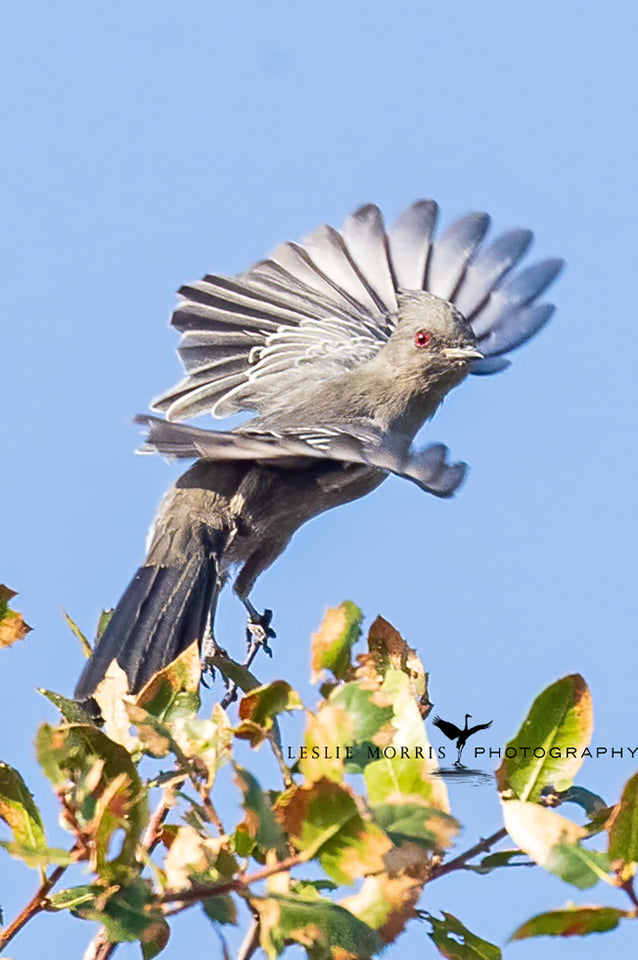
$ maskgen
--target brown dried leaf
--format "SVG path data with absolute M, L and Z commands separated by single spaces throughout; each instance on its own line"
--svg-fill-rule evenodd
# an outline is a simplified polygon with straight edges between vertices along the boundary
M 24 620 L 21 614 L 8 608 L 8 602 L 18 594 L 3 584 L 0 584 L 0 648 L 12 646 L 15 642 L 23 639 L 32 629 Z

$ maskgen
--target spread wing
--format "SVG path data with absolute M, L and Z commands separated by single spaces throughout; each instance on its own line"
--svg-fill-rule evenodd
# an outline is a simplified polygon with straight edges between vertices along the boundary
M 456 739 L 464 732 L 452 723 L 444 720 L 437 716 L 433 720 L 434 725 L 438 727 L 443 732 L 445 736 L 452 740 Z
M 467 214 L 438 238 L 434 237 L 438 208 L 434 201 L 424 199 L 407 208 L 392 228 L 386 230 L 379 208 L 367 204 L 348 218 L 340 231 L 325 225 L 299 243 L 282 243 L 271 256 L 236 278 L 211 275 L 179 289 L 182 300 L 170 322 L 182 333 L 179 352 L 188 376 L 152 404 L 170 420 L 182 420 L 208 411 L 218 418 L 246 409 L 266 412 L 272 399 L 285 402 L 308 376 L 316 383 L 363 363 L 376 353 L 388 339 L 396 322 L 398 289 L 424 289 L 453 302 L 473 327 L 485 359 L 474 361 L 472 373 L 494 373 L 510 364 L 504 355 L 529 339 L 549 320 L 554 306 L 535 302 L 560 271 L 562 260 L 547 260 L 518 272 L 514 271 L 533 238 L 529 230 L 513 230 L 483 244 L 490 220 L 486 213 Z
M 432 444 L 420 450 L 405 451 L 402 447 L 394 448 L 382 432 L 369 423 L 349 422 L 347 431 L 322 427 L 288 430 L 284 433 L 250 429 L 250 423 L 233 431 L 211 431 L 184 424 L 175 424 L 156 417 L 142 415 L 134 418 L 147 429 L 143 451 L 156 452 L 171 458 L 193 459 L 202 457 L 218 460 L 248 460 L 285 469 L 302 468 L 317 460 L 334 460 L 349 464 L 359 464 L 397 474 L 414 482 L 423 490 L 443 498 L 451 497 L 466 476 L 466 464 L 448 462 L 448 447 L 442 444 Z

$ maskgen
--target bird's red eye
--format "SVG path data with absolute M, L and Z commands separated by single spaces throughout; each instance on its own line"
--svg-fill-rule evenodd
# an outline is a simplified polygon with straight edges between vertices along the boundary
M 419 330 L 416 334 L 414 340 L 415 346 L 418 348 L 422 348 L 428 345 L 431 340 L 431 334 L 424 330 Z

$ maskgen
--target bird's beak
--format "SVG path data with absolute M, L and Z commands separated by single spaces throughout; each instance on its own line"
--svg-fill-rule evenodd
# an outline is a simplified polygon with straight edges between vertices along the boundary
M 473 346 L 469 345 L 465 347 L 445 348 L 442 353 L 446 360 L 464 362 L 474 359 L 481 359 L 485 356 Z

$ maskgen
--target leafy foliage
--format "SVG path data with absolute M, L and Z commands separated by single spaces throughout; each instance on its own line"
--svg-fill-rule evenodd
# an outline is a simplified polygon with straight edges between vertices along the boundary
M 431 946 L 452 960 L 498 960 L 502 952 L 445 911 L 440 918 L 417 909 L 424 887 L 450 871 L 464 868 L 482 874 L 532 863 L 581 889 L 603 881 L 630 897 L 631 910 L 593 905 L 552 910 L 520 925 L 511 940 L 540 936 L 573 936 L 606 931 L 637 915 L 633 877 L 638 856 L 638 774 L 630 779 L 614 809 L 586 788 L 573 784 L 592 731 L 591 697 L 583 679 L 575 674 L 557 681 L 537 697 L 497 771 L 505 828 L 463 853 L 450 853 L 459 830 L 424 722 L 429 712 L 428 677 L 418 656 L 388 622 L 378 617 L 370 627 L 366 652 L 355 654 L 364 615 L 349 601 L 329 613 L 313 640 L 312 663 L 318 701 L 309 707 L 284 679 L 262 686 L 239 665 L 224 670 L 244 690 L 236 722 L 217 704 L 209 716 L 201 716 L 199 656 L 196 643 L 134 697 L 127 694 L 125 674 L 113 663 L 94 697 L 101 715 L 98 721 L 80 705 L 48 691 L 41 691 L 61 713 L 60 722 L 43 724 L 36 737 L 37 756 L 59 802 L 61 822 L 70 835 L 68 850 L 49 848 L 39 808 L 18 771 L 0 763 L 0 816 L 10 831 L 3 849 L 41 873 L 35 904 L 0 934 L 0 949 L 31 916 L 43 910 L 101 922 L 107 942 L 139 941 L 144 958 L 158 956 L 169 941 L 171 914 L 198 906 L 218 930 L 253 917 L 256 944 L 274 959 L 293 943 L 304 948 L 311 960 L 375 956 L 416 917 L 428 922 Z M 237 754 L 240 749 L 273 751 L 278 785 L 265 787 Z M 302 736 L 298 751 L 286 756 L 278 724 L 293 711 Z M 550 808 L 570 801 L 590 820 L 579 824 Z M 86 873 L 55 894 L 52 887 L 78 863 Z M 516 847 L 492 851 L 508 832 Z M 607 849 L 592 849 L 595 838 L 607 840 Z M 67 617 L 71 630 L 82 640 L 81 630 Z M 235 813 L 226 814 L 231 794 Z

